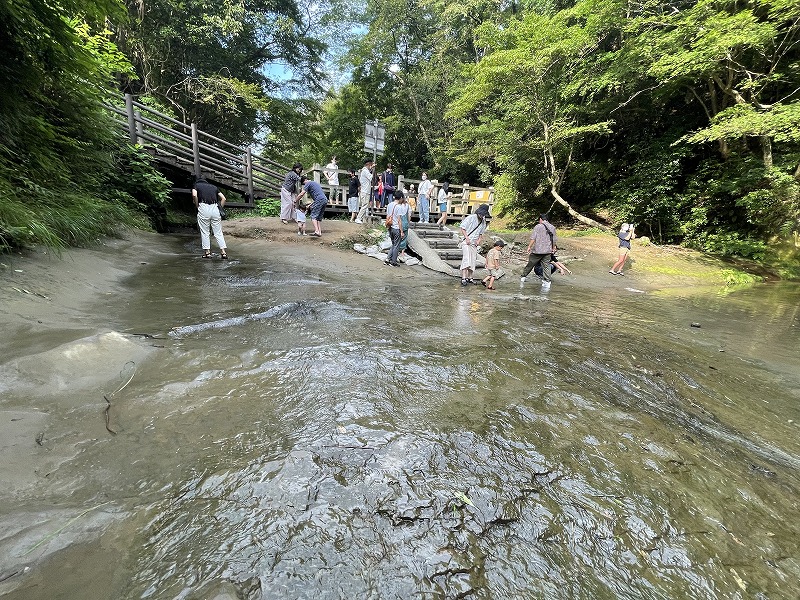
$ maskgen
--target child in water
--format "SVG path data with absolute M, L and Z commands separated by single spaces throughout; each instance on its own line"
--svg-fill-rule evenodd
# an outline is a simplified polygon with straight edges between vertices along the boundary
M 494 284 L 494 280 L 504 274 L 503 270 L 500 266 L 501 251 L 505 244 L 502 240 L 496 240 L 493 247 L 488 253 L 485 260 L 485 267 L 489 274 L 480 282 L 489 290 L 495 290 Z

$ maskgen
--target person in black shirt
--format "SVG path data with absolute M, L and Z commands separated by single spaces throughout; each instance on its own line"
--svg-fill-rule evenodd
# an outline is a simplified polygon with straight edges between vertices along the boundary
M 360 188 L 359 177 L 355 169 L 351 168 L 349 172 L 350 176 L 348 187 L 348 200 L 347 198 L 348 209 L 351 213 L 351 223 L 356 220 L 359 209 L 359 190 Z
M 216 186 L 207 182 L 204 178 L 198 178 L 192 190 L 193 201 L 198 211 L 197 220 L 201 238 L 201 244 L 204 251 L 203 258 L 211 258 L 209 227 L 210 226 L 220 250 L 221 259 L 228 259 L 225 242 L 221 226 L 221 218 L 219 209 L 224 206 L 226 199 Z

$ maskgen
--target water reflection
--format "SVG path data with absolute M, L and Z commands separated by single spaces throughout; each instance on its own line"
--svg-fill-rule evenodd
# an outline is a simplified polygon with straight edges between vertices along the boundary
M 112 542 L 112 552 L 131 555 L 124 582 L 112 598 L 201 598 L 225 584 L 247 598 L 450 598 L 469 596 L 492 598 L 665 598 L 798 597 L 800 574 L 797 515 L 798 465 L 797 288 L 769 288 L 689 303 L 617 290 L 602 293 L 554 284 L 545 300 L 537 290 L 506 290 L 494 295 L 436 280 L 429 286 L 392 284 L 383 296 L 365 286 L 293 274 L 291 264 L 264 265 L 246 255 L 223 269 L 163 263 L 130 284 L 135 298 L 119 329 L 175 332 L 158 363 L 140 368 L 113 448 L 104 444 L 101 454 L 123 474 L 112 481 L 85 468 L 101 455 L 99 446 L 64 468 L 81 474 L 87 497 L 100 490 L 136 515 L 133 535 Z

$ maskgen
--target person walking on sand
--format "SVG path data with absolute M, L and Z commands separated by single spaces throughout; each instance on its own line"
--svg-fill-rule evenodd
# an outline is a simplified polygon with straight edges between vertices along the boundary
M 359 175 L 359 211 L 354 223 L 362 224 L 367 215 L 372 192 L 372 171 L 374 163 L 370 158 L 363 162 L 363 167 Z
M 354 222 L 356 220 L 359 208 L 359 178 L 355 169 L 351 168 L 349 172 L 350 175 L 348 185 L 348 200 L 347 198 L 348 209 L 351 214 L 350 222 Z
M 446 224 L 449 186 L 449 182 L 444 181 L 438 193 L 437 201 L 438 201 L 440 213 L 440 217 L 437 221 L 440 230 L 442 230 Z
M 527 249 L 529 256 L 528 262 L 523 271 L 520 281 L 521 286 L 525 282 L 527 277 L 536 265 L 541 265 L 542 271 L 542 289 L 549 289 L 551 282 L 551 276 L 550 257 L 556 250 L 556 232 L 554 227 L 548 221 L 548 215 L 544 213 L 540 215 L 538 223 L 533 229 Z
M 222 232 L 220 210 L 227 200 L 218 188 L 201 177 L 196 181 L 192 191 L 192 198 L 197 210 L 197 221 L 201 237 L 201 245 L 204 252 L 202 257 L 212 259 L 209 230 L 210 226 L 220 250 L 221 259 L 228 259 L 224 237 Z
M 618 232 L 619 248 L 619 256 L 617 261 L 610 270 L 609 273 L 615 275 L 624 275 L 623 268 L 631 249 L 631 240 L 635 238 L 634 224 L 623 223 L 619 233 Z
M 395 190 L 393 197 L 395 198 L 387 207 L 387 213 L 386 224 L 389 229 L 392 246 L 388 254 L 385 264 L 392 266 L 399 266 L 398 261 L 398 257 L 401 243 L 404 239 L 406 234 L 403 225 L 403 221 L 408 224 L 409 206 L 401 190 Z
M 284 181 L 281 188 L 281 203 L 280 216 L 282 224 L 287 224 L 289 221 L 294 220 L 294 211 L 296 207 L 296 203 L 297 194 L 300 190 L 300 178 L 303 168 L 300 163 L 295 163 L 290 171 L 286 173 Z
M 429 223 L 430 199 L 430 195 L 433 185 L 429 179 L 426 172 L 423 172 L 421 176 L 422 180 L 419 185 L 418 190 L 417 205 L 419 213 L 419 223 Z
M 477 248 L 480 244 L 484 233 L 488 226 L 487 219 L 489 216 L 489 208 L 488 204 L 481 204 L 474 213 L 467 216 L 462 222 L 460 226 L 461 234 L 463 238 L 461 245 L 462 253 L 462 259 L 460 267 L 461 273 L 461 286 L 478 283 L 472 278 L 476 267 L 477 255 Z
M 493 248 L 487 253 L 485 267 L 489 274 L 480 282 L 489 290 L 497 289 L 493 286 L 495 279 L 501 277 L 504 273 L 500 265 L 500 263 L 502 248 L 505 246 L 505 242 L 501 240 L 497 240 L 494 244 Z
M 328 200 L 320 184 L 303 176 L 300 181 L 302 190 L 297 197 L 298 203 L 305 194 L 311 198 L 310 214 L 314 228 L 314 232 L 308 235 L 315 237 L 322 237 L 321 227 L 321 223 Z

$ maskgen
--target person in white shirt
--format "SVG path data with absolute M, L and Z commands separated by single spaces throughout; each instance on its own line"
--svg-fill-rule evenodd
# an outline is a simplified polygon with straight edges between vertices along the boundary
M 363 220 L 366 216 L 369 208 L 369 203 L 372 192 L 372 169 L 374 164 L 371 159 L 364 160 L 364 165 L 359 175 L 359 181 L 360 185 L 359 192 L 359 211 L 355 223 L 362 224 Z
M 481 204 L 474 213 L 467 216 L 462 222 L 460 228 L 463 241 L 461 245 L 462 249 L 462 261 L 460 267 L 462 276 L 461 285 L 464 286 L 477 283 L 472 277 L 476 267 L 477 255 L 477 248 L 480 244 L 484 233 L 488 226 L 487 219 L 489 215 L 489 206 L 486 204 Z
M 428 178 L 427 173 L 423 172 L 421 176 L 422 180 L 419 186 L 418 191 L 417 206 L 419 213 L 419 223 L 429 223 L 430 197 L 430 193 L 433 187 L 433 185 Z
M 392 242 L 392 246 L 389 252 L 385 264 L 392 266 L 399 266 L 398 259 L 401 241 L 405 238 L 405 232 L 403 226 L 403 219 L 408 219 L 409 213 L 409 206 L 401 190 L 395 190 L 394 195 L 394 200 L 387 207 L 387 225 L 389 225 L 390 238 Z M 391 218 L 391 224 L 388 223 Z
M 337 160 L 336 156 L 332 156 L 329 163 L 324 167 L 323 174 L 326 179 L 328 184 L 330 187 L 328 196 L 332 202 L 335 199 L 338 192 L 337 189 L 339 185 L 339 176 Z

